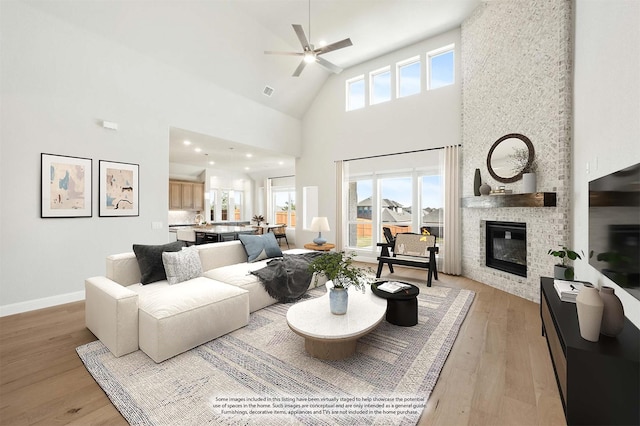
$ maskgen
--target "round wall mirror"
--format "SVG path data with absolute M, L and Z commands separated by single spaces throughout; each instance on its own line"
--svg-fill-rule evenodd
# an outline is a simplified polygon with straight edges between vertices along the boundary
M 531 167 L 534 157 L 534 148 L 529 138 L 521 134 L 512 133 L 504 136 L 497 140 L 492 146 L 487 157 L 487 167 L 490 174 L 494 179 L 500 182 L 507 183 L 514 182 L 522 178 L 522 174 Z

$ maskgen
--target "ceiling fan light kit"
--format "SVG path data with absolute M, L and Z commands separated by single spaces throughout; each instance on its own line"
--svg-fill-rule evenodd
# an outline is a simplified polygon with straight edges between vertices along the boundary
M 303 58 L 301 62 L 293 73 L 293 77 L 298 77 L 306 66 L 306 64 L 315 62 L 333 73 L 340 73 L 343 69 L 319 56 L 328 53 L 332 51 L 347 47 L 352 45 L 350 38 L 345 39 L 331 44 L 325 45 L 316 49 L 310 44 L 302 26 L 298 24 L 292 24 L 293 28 L 303 48 L 303 52 L 291 52 L 265 51 L 264 54 L 269 54 L 295 56 L 302 56 Z M 309 30 L 310 32 L 310 0 L 309 2 Z

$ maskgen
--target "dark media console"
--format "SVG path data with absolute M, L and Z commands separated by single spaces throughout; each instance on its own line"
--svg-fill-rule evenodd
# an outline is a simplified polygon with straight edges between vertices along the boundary
M 561 302 L 553 286 L 553 278 L 541 277 L 541 299 L 540 308 L 542 323 L 542 333 L 546 337 L 565 413 L 567 424 L 610 425 L 640 425 L 640 331 L 626 317 L 623 331 L 614 338 L 601 335 L 598 342 L 589 342 L 580 336 L 575 303 Z

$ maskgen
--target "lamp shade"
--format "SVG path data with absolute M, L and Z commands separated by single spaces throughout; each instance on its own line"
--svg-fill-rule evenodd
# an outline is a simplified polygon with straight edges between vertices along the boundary
M 316 232 L 330 231 L 330 229 L 327 217 L 314 217 L 311 223 L 310 230 Z

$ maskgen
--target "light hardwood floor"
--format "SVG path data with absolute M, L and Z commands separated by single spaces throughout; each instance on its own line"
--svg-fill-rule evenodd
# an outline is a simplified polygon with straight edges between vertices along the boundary
M 465 278 L 441 275 L 433 285 L 464 288 L 476 291 L 476 297 L 420 420 L 419 425 L 566 425 L 545 339 L 541 335 L 539 305 Z M 0 425 L 53 424 L 95 424 L 116 425 L 127 424 L 84 367 L 74 349 L 78 346 L 96 339 L 84 326 L 84 302 L 77 302 L 46 309 L 0 318 Z M 396 267 L 393 279 L 423 279 L 425 271 Z

